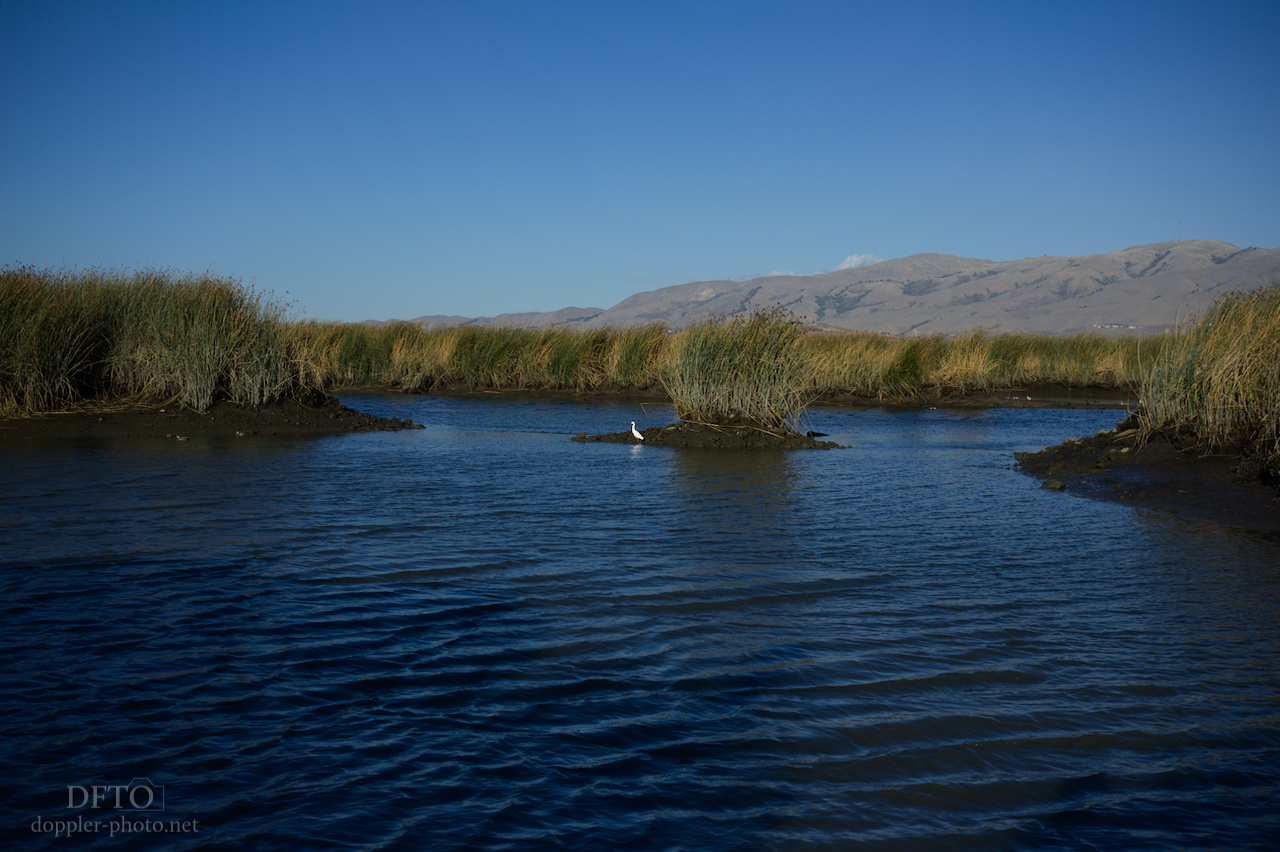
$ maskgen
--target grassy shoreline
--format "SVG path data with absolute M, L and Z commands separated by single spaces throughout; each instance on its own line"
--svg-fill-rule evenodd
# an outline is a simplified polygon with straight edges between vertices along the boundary
M 129 275 L 96 270 L 62 273 L 21 268 L 0 270 L 0 414 L 11 416 L 63 410 L 103 399 L 136 400 L 169 400 L 202 411 L 223 398 L 252 405 L 311 394 L 319 388 L 289 342 L 282 308 L 231 279 L 150 271 Z
M 406 322 L 379 326 L 308 322 L 293 325 L 295 339 L 324 387 L 385 387 L 420 393 L 438 389 L 529 391 L 668 393 L 672 373 L 682 373 L 690 383 L 735 368 L 704 352 L 701 367 L 677 356 L 697 336 L 707 348 L 723 347 L 727 339 L 705 341 L 719 330 L 730 336 L 736 333 L 731 319 L 672 332 L 660 325 L 590 331 L 484 327 L 452 327 L 425 329 Z M 977 331 L 958 336 L 896 337 L 875 332 L 823 332 L 805 332 L 789 354 L 804 366 L 789 373 L 788 383 L 801 385 L 809 397 L 859 397 L 894 403 L 1024 388 L 1035 385 L 1137 391 L 1164 343 L 1160 338 L 1112 337 L 1090 334 L 1061 337 Z M 720 355 L 728 359 L 735 350 L 719 348 Z M 767 362 L 771 354 L 747 349 L 761 358 Z
M 954 336 L 897 337 L 871 332 L 813 332 L 781 308 L 736 318 L 715 318 L 673 332 L 663 325 L 587 330 L 463 326 L 429 329 L 406 322 L 372 325 L 288 320 L 284 308 L 230 278 L 151 271 L 127 274 L 94 270 L 72 273 L 21 268 L 0 270 L 0 417 L 26 416 L 111 402 L 173 401 L 201 411 L 223 398 L 255 406 L 282 399 L 303 399 L 339 387 L 377 387 L 414 392 L 457 390 L 662 395 L 674 401 L 682 418 L 777 424 L 814 399 L 858 399 L 907 404 L 1010 392 L 1036 385 L 1135 392 L 1148 403 L 1147 430 L 1191 429 L 1215 442 L 1264 444 L 1271 455 L 1280 455 L 1280 286 L 1219 301 L 1196 325 L 1159 337 L 1050 336 L 977 330 Z
M 1136 389 L 1160 342 L 1153 339 L 987 333 L 903 338 L 868 332 L 805 332 L 799 319 L 775 310 L 746 318 L 714 318 L 674 332 L 662 324 L 593 330 L 461 326 L 431 329 L 405 322 L 374 325 L 288 320 L 282 307 L 230 278 L 151 271 L 128 274 L 96 270 L 72 273 L 21 268 L 0 270 L 0 415 L 12 417 L 73 409 L 109 400 L 178 402 L 202 411 L 221 398 L 254 405 L 340 387 L 375 386 L 418 393 L 445 388 L 502 391 L 614 392 L 668 395 L 689 418 L 734 416 L 776 423 L 808 401 L 822 397 L 854 397 L 895 403 L 1044 384 L 1073 388 Z
M 1179 333 L 1168 338 L 1139 389 L 1144 403 L 1138 419 L 1144 438 L 1159 433 L 1192 437 L 1214 449 L 1236 452 L 1255 457 L 1280 479 L 1280 282 L 1260 290 L 1228 293 Z

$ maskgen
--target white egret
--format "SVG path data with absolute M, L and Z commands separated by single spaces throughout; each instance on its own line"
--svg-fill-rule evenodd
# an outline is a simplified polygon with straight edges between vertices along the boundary
M 632 434 L 636 439 L 640 441 L 644 441 L 644 437 L 641 432 L 637 430 L 636 426 L 635 421 L 631 421 L 631 430 Z

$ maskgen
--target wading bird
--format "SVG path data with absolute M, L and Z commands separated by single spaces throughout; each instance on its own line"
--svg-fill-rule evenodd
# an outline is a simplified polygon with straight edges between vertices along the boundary
M 644 441 L 644 437 L 636 428 L 635 421 L 631 421 L 631 430 L 632 434 L 636 439 L 640 441 Z

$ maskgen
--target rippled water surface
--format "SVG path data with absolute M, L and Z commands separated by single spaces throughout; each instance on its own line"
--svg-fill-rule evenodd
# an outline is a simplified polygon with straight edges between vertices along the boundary
M 4 846 L 22 848 L 484 849 L 1145 849 L 1266 848 L 1280 832 L 1280 539 L 1050 492 L 1011 468 L 1013 454 L 1115 425 L 1116 411 L 1004 410 L 976 412 L 813 409 L 809 424 L 851 450 L 731 454 L 571 442 L 567 436 L 669 422 L 672 412 L 655 406 L 365 395 L 343 400 L 358 408 L 426 423 L 424 430 L 287 441 L 276 438 L 58 443 L 0 438 L 1 685 Z M 142 811 L 90 791 L 133 783 L 164 801 Z M 82 830 L 71 842 L 54 835 L 66 821 Z

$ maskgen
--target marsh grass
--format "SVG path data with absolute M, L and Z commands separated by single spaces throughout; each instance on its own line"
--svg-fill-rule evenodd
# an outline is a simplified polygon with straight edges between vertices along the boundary
M 1013 333 L 991 334 L 981 328 L 963 334 L 898 337 L 872 332 L 828 332 L 811 335 L 804 341 L 812 355 L 815 386 L 824 391 L 840 391 L 893 401 L 908 401 L 929 390 L 953 394 L 996 391 L 1036 384 L 1053 384 L 1068 387 L 1094 387 L 1136 388 L 1142 376 L 1144 360 L 1148 365 L 1163 344 L 1159 338 L 1109 337 L 1093 334 L 1054 336 Z
M 327 387 L 374 384 L 399 387 L 409 391 L 427 391 L 440 386 L 478 389 L 596 391 L 605 388 L 652 388 L 669 344 L 666 328 L 660 324 L 622 329 L 576 330 L 489 326 L 460 326 L 426 329 L 412 323 L 390 323 L 382 326 L 311 322 L 293 324 L 289 337 Z
M 810 354 L 803 342 L 805 332 L 802 322 L 783 308 L 754 311 L 749 317 L 712 317 L 692 324 L 676 334 L 670 359 L 661 378 L 681 420 L 716 425 L 738 425 L 780 428 L 815 395 Z
M 116 396 L 175 401 L 203 411 L 222 398 L 257 406 L 309 387 L 305 369 L 291 353 L 283 329 L 283 309 L 232 279 L 151 271 L 128 274 L 99 270 L 63 273 L 25 268 L 0 270 L 0 411 L 8 415 L 64 410 L 94 399 Z
M 1225 294 L 1181 333 L 1170 337 L 1144 376 L 1140 392 L 1144 405 L 1140 418 L 1147 435 L 1162 430 L 1190 432 L 1214 447 L 1250 448 L 1259 450 L 1273 459 L 1280 455 L 1280 283 L 1265 289 Z
M 1210 346 L 1207 332 L 1163 338 L 994 334 L 980 329 L 954 336 L 895 337 L 871 332 L 806 332 L 802 322 L 782 309 L 705 320 L 672 333 L 664 324 L 590 330 L 465 326 L 426 329 L 413 323 L 361 324 L 288 321 L 281 307 L 231 279 L 150 271 L 128 274 L 99 271 L 60 273 L 22 268 L 0 270 L 0 413 L 14 414 L 61 410 L 114 395 L 154 400 L 172 399 L 201 410 L 222 398 L 253 404 L 317 389 L 368 386 L 424 391 L 446 387 L 484 390 L 647 391 L 666 389 L 682 418 L 704 422 L 743 421 L 775 427 L 823 392 L 850 394 L 891 402 L 909 402 L 928 393 L 965 394 L 1043 383 L 1136 389 L 1164 349 Z M 1255 370 L 1264 353 L 1235 356 Z M 1181 355 L 1177 366 L 1161 361 L 1165 373 L 1189 370 Z M 1214 386 L 1225 383 L 1236 366 L 1223 366 Z M 1243 321 L 1223 314 L 1219 328 Z

